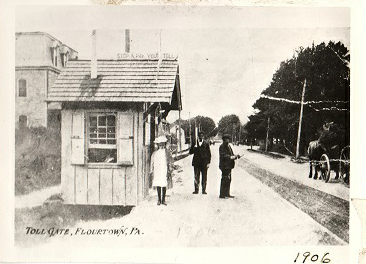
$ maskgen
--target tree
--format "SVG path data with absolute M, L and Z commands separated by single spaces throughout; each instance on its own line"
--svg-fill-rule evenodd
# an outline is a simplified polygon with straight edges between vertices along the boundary
M 215 132 L 216 125 L 214 121 L 209 117 L 201 116 L 197 116 L 193 118 L 193 122 L 200 128 L 200 131 L 202 131 L 205 133 L 207 137 L 211 137 L 216 135 L 216 130 Z
M 328 42 L 328 44 L 322 43 L 316 46 L 314 44 L 306 48 L 300 47 L 292 58 L 281 62 L 279 68 L 274 74 L 270 85 L 262 92 L 261 97 L 253 105 L 257 113 L 249 118 L 249 122 L 245 126 L 249 134 L 253 137 L 264 137 L 263 132 L 264 119 L 270 119 L 269 132 L 271 136 L 285 140 L 287 146 L 294 148 L 297 136 L 297 129 L 299 122 L 299 115 L 301 95 L 305 79 L 306 83 L 304 113 L 302 122 L 301 147 L 304 150 L 310 140 L 316 139 L 319 135 L 318 131 L 325 121 L 333 121 L 337 126 L 339 131 L 343 131 L 347 135 L 345 140 L 349 142 L 350 94 L 350 86 L 349 77 L 350 71 L 348 65 L 350 59 L 347 48 L 341 43 Z M 274 100 L 267 97 L 273 97 L 283 99 L 282 101 Z
M 218 124 L 218 132 L 221 136 L 225 134 L 230 134 L 235 139 L 233 140 L 238 140 L 239 130 L 240 132 L 240 126 L 241 126 L 239 117 L 233 114 L 231 115 L 227 115 L 221 118 Z
M 195 126 L 196 124 L 199 129 L 205 133 L 207 137 L 212 137 L 216 135 L 217 133 L 217 128 L 215 123 L 212 118 L 203 116 L 197 116 L 188 120 L 181 120 L 181 126 L 184 131 L 185 131 L 185 135 L 186 139 L 190 138 L 191 135 L 194 141 L 195 139 Z M 177 120 L 173 123 L 178 124 L 179 120 Z M 191 130 L 190 132 L 190 127 L 189 122 L 191 125 Z

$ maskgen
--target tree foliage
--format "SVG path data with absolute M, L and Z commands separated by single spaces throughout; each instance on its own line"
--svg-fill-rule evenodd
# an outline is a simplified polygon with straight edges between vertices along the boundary
M 212 137 L 216 135 L 217 133 L 217 128 L 215 123 L 213 119 L 209 117 L 199 115 L 189 120 L 181 120 L 181 126 L 184 131 L 185 131 L 185 135 L 186 139 L 190 138 L 191 135 L 194 141 L 195 139 L 195 126 L 205 133 L 207 137 Z M 174 122 L 178 125 L 179 120 L 178 120 Z M 191 127 L 191 132 L 190 130 Z
M 218 124 L 218 132 L 221 136 L 225 134 L 236 135 L 240 130 L 240 126 L 241 126 L 239 117 L 237 115 L 231 114 L 233 115 L 227 115 L 221 118 Z
M 306 80 L 302 126 L 300 143 L 303 150 L 310 141 L 319 137 L 319 130 L 326 121 L 333 122 L 339 128 L 338 131 L 345 134 L 344 142 L 335 142 L 335 144 L 344 145 L 349 144 L 350 92 L 350 71 L 348 65 L 350 59 L 347 48 L 341 43 L 328 42 L 328 44 L 322 43 L 316 46 L 313 45 L 306 48 L 300 47 L 296 52 L 292 58 L 282 62 L 279 66 L 278 70 L 274 73 L 271 83 L 266 89 L 262 91 L 261 96 L 253 105 L 257 113 L 249 117 L 249 121 L 245 125 L 248 135 L 253 138 L 265 138 L 269 120 L 269 133 L 271 138 L 277 138 L 285 141 L 287 145 L 293 149 L 296 147 L 297 132 L 299 123 L 300 104 L 303 88 Z M 282 101 L 274 100 L 265 96 L 286 99 Z M 287 100 L 296 101 L 291 103 Z

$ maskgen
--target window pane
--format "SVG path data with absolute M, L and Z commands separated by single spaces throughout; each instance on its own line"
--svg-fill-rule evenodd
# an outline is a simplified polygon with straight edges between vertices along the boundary
M 115 133 L 115 127 L 108 127 L 107 130 L 108 133 Z
M 19 127 L 22 127 L 20 128 L 27 126 L 27 116 L 23 115 L 20 115 L 19 118 Z
M 18 82 L 19 91 L 18 92 L 19 97 L 25 97 L 27 96 L 26 81 L 27 80 L 22 79 L 21 78 Z
M 115 134 L 113 133 L 108 133 L 107 136 L 109 138 L 111 138 L 115 139 Z
M 20 79 L 19 82 L 19 88 L 26 88 L 26 80 L 22 79 Z
M 97 117 L 96 116 L 92 116 L 91 118 L 90 116 L 90 127 L 96 127 L 97 125 Z
M 106 126 L 106 116 L 99 116 L 98 119 L 98 126 Z
M 107 120 L 108 122 L 107 121 L 108 126 L 115 126 L 115 116 L 114 115 L 110 115 L 111 116 L 108 116 Z
M 106 133 L 106 128 L 104 127 L 99 127 L 98 129 L 98 133 Z
M 89 116 L 89 132 L 88 139 L 90 143 L 90 147 L 88 150 L 88 162 L 93 163 L 117 163 L 116 134 L 116 117 L 114 113 L 112 114 L 94 113 Z M 100 148 L 98 146 L 98 145 L 105 145 Z
M 93 163 L 116 163 L 117 161 L 117 149 L 89 149 L 88 152 L 88 162 Z

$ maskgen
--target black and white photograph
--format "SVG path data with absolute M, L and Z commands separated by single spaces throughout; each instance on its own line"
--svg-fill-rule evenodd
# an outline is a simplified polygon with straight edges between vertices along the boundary
M 118 5 L 18 5 L 14 7 L 13 55 L 14 59 L 12 86 L 7 88 L 13 99 L 13 111 L 6 114 L 11 116 L 14 141 L 12 182 L 14 202 L 12 225 L 15 261 L 77 262 L 177 263 L 351 263 L 351 197 L 351 189 L 356 177 L 351 159 L 352 125 L 351 105 L 353 89 L 352 82 L 351 8 L 347 6 L 310 6 Z

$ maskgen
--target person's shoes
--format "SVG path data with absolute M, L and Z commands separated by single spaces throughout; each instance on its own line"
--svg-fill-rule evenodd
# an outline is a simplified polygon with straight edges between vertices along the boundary
M 157 205 L 160 205 L 162 203 L 159 201 L 158 200 Z
M 162 204 L 166 206 L 167 206 L 167 205 L 166 201 L 163 201 Z
M 207 194 L 207 192 L 206 191 L 202 191 L 202 194 Z
M 234 198 L 236 196 L 229 195 L 225 197 L 229 198 Z
M 198 191 L 195 191 L 191 194 L 198 194 Z
M 220 199 L 227 199 L 229 198 L 225 197 L 219 196 Z

